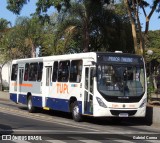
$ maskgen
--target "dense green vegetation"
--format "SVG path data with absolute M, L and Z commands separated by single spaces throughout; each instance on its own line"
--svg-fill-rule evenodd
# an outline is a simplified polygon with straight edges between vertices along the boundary
M 11 53 L 9 55 L 10 59 L 28 57 L 35 57 L 36 52 L 36 48 L 40 49 L 39 55 L 42 56 L 60 54 L 80 52 L 95 51 L 110 51 L 121 50 L 127 52 L 134 53 L 134 48 L 133 43 L 130 23 L 129 19 L 124 12 L 124 9 L 118 5 L 116 11 L 111 10 L 105 10 L 102 5 L 101 1 L 92 0 L 88 0 L 71 2 L 67 1 L 61 2 L 61 8 L 55 7 L 60 11 L 57 13 L 55 13 L 49 17 L 44 14 L 51 5 L 55 6 L 55 3 L 46 3 L 39 0 L 37 4 L 37 13 L 30 18 L 24 17 L 19 17 L 16 21 L 15 27 L 10 27 L 7 32 L 3 32 L 3 36 L 2 41 L 0 44 L 6 47 L 7 51 Z M 23 5 L 14 1 L 10 0 L 8 6 L 11 11 L 18 14 L 21 9 Z M 117 11 L 122 11 L 121 12 L 120 15 Z M 23 3 L 25 1 L 18 1 Z
M 41 0 L 37 0 L 37 6 L 36 13 L 32 14 L 32 18 L 24 17 L 17 17 L 16 24 L 12 27 L 10 26 L 10 22 L 4 19 L 0 19 L 0 44 L 1 60 L 8 61 L 6 60 L 12 59 L 28 57 L 35 57 L 37 53 L 39 57 L 40 56 L 45 56 L 50 55 L 72 53 L 92 51 L 111 51 L 120 50 L 126 53 L 140 53 L 137 51 L 152 49 L 154 52 L 154 56 L 152 56 L 152 59 L 159 61 L 159 41 L 158 37 L 159 31 L 147 32 L 149 27 L 149 19 L 146 23 L 145 30 L 146 31 L 142 32 L 139 26 L 140 22 L 139 15 L 137 15 L 139 11 L 138 7 L 142 8 L 146 18 L 150 18 L 156 8 L 158 1 L 154 0 L 151 8 L 151 12 L 147 15 L 144 8 L 150 5 L 145 1 L 137 1 L 123 0 L 118 2 L 107 0 L 102 1 L 92 0 L 51 0 L 47 1 Z M 18 2 L 13 0 L 7 0 L 8 5 L 7 8 L 15 14 L 19 14 L 24 4 L 28 4 L 29 0 L 19 0 Z M 47 10 L 52 7 L 55 7 L 58 11 L 57 13 L 53 13 L 53 15 L 47 15 Z M 114 4 L 114 8 L 107 8 L 103 6 L 107 4 L 109 6 Z M 146 60 L 151 61 L 151 57 L 147 56 L 146 54 Z M 39 52 L 35 52 L 38 47 Z
M 53 7 L 57 9 L 60 14 L 65 15 L 61 17 L 64 20 L 66 17 L 66 21 L 69 25 L 72 20 L 72 24 L 77 27 L 71 28 L 73 33 L 73 30 L 78 28 L 79 30 L 81 27 L 81 37 L 76 38 L 76 42 L 78 38 L 82 40 L 81 43 L 83 47 L 83 51 L 90 51 L 90 46 L 92 47 L 94 46 L 90 44 L 91 34 L 95 36 L 95 31 L 96 33 L 98 29 L 98 37 L 101 33 L 102 35 L 99 40 L 101 40 L 102 44 L 105 44 L 105 50 L 107 45 L 108 47 L 112 46 L 112 49 L 114 49 L 115 45 L 110 43 L 109 42 L 112 37 L 117 40 L 121 35 L 123 38 L 121 39 L 122 41 L 125 35 L 122 26 L 118 27 L 117 24 L 119 25 L 128 19 L 131 26 L 132 36 L 134 48 L 134 53 L 139 54 L 145 56 L 145 42 L 149 28 L 149 23 L 151 18 L 156 9 L 159 13 L 160 9 L 159 0 L 148 1 L 146 0 L 99 0 L 101 1 L 93 0 L 38 0 L 36 4 L 37 7 L 35 15 L 38 15 L 41 21 L 49 21 L 49 18 L 47 14 L 47 10 Z M 27 4 L 31 0 L 20 0 L 16 1 L 12 0 L 7 1 L 8 5 L 7 8 L 11 11 L 16 14 L 20 14 L 21 9 L 22 9 L 24 4 Z M 145 32 L 142 32 L 140 17 L 144 16 L 146 20 L 145 25 Z M 107 35 L 106 32 L 109 32 L 109 36 L 108 41 L 102 39 Z M 65 40 L 65 44 L 60 44 L 65 47 L 69 40 L 67 37 Z M 118 29 L 120 31 L 119 33 L 115 35 L 114 31 Z M 146 8 L 150 8 L 151 9 L 147 12 Z M 124 40 L 121 45 L 125 46 Z M 93 23 L 94 29 L 90 29 L 92 26 Z M 98 15 L 98 24 L 96 21 Z M 69 34 L 69 38 L 73 34 Z M 95 41 L 94 45 L 98 43 Z M 141 8 L 142 12 L 139 12 Z M 107 13 L 113 13 L 111 15 Z M 109 19 L 105 16 L 107 15 Z M 97 44 L 95 48 L 97 49 Z M 93 30 L 95 30 L 93 34 Z M 101 47 L 104 45 L 100 45 Z M 74 21 L 73 17 L 74 15 Z M 57 40 L 57 35 L 56 38 Z

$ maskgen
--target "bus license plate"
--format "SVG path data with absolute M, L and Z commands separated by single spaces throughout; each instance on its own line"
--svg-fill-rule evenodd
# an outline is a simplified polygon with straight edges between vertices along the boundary
M 128 113 L 121 113 L 120 112 L 119 117 L 128 117 Z

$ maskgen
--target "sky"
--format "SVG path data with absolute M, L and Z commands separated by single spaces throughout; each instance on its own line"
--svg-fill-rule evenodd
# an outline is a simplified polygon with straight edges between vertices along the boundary
M 7 6 L 7 2 L 6 1 L 8 0 L 0 0 L 0 18 L 2 18 L 6 19 L 11 22 L 12 26 L 14 26 L 15 22 L 15 21 L 18 16 L 9 11 L 6 7 Z M 19 16 L 27 16 L 29 17 L 31 13 L 34 13 L 36 8 L 36 4 L 37 0 L 29 0 L 31 1 L 27 3 L 29 4 L 24 5 L 24 7 L 23 7 L 21 12 Z M 160 19 L 158 19 L 158 15 L 160 15 L 160 13 L 154 12 L 150 20 L 150 23 L 149 30 L 160 30 Z M 145 18 L 142 13 L 142 17 L 141 15 L 140 18 L 142 25 L 142 31 L 144 31 L 145 23 Z M 49 9 L 48 13 L 51 14 L 54 12 L 54 8 L 52 7 L 53 8 Z M 150 9 L 148 7 L 147 13 L 149 13 Z M 150 1 L 151 3 L 151 0 L 147 0 Z
M 14 26 L 15 22 L 17 17 L 21 16 L 25 16 L 30 17 L 30 14 L 34 13 L 36 9 L 36 4 L 37 0 L 30 0 L 30 2 L 29 2 L 23 6 L 22 11 L 21 10 L 20 15 L 16 15 L 11 12 L 6 8 L 7 4 L 7 0 L 0 0 L 0 18 L 3 18 L 11 22 L 12 26 Z M 53 7 L 50 7 L 52 8 L 48 10 L 48 13 L 51 14 L 55 11 Z

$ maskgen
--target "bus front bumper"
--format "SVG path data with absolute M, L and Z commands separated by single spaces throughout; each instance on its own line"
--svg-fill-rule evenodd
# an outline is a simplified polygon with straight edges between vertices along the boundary
M 146 107 L 138 108 L 132 108 L 128 109 L 127 107 L 127 109 L 121 108 L 104 108 L 97 105 L 97 107 L 95 107 L 93 116 L 96 117 L 145 117 L 146 113 Z

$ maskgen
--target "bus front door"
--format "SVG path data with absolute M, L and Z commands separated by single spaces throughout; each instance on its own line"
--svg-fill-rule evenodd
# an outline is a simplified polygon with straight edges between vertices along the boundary
M 19 101 L 19 95 L 20 95 L 22 91 L 21 90 L 23 83 L 23 79 L 24 69 L 24 65 L 19 65 L 18 68 L 18 73 L 17 86 L 17 104 Z
M 43 100 L 42 105 L 44 107 L 46 107 L 46 98 L 50 96 L 49 95 L 51 91 L 50 92 L 52 85 L 52 78 L 51 80 L 52 74 L 52 66 L 45 66 L 44 69 L 45 67 L 44 72 L 44 79 L 42 83 L 42 99 L 43 97 L 42 102 Z
M 94 87 L 93 83 L 94 83 L 93 81 L 94 77 L 92 76 L 93 68 L 94 67 L 85 67 L 85 83 L 84 98 L 84 114 L 88 114 L 92 115 L 93 113 L 93 91 Z

